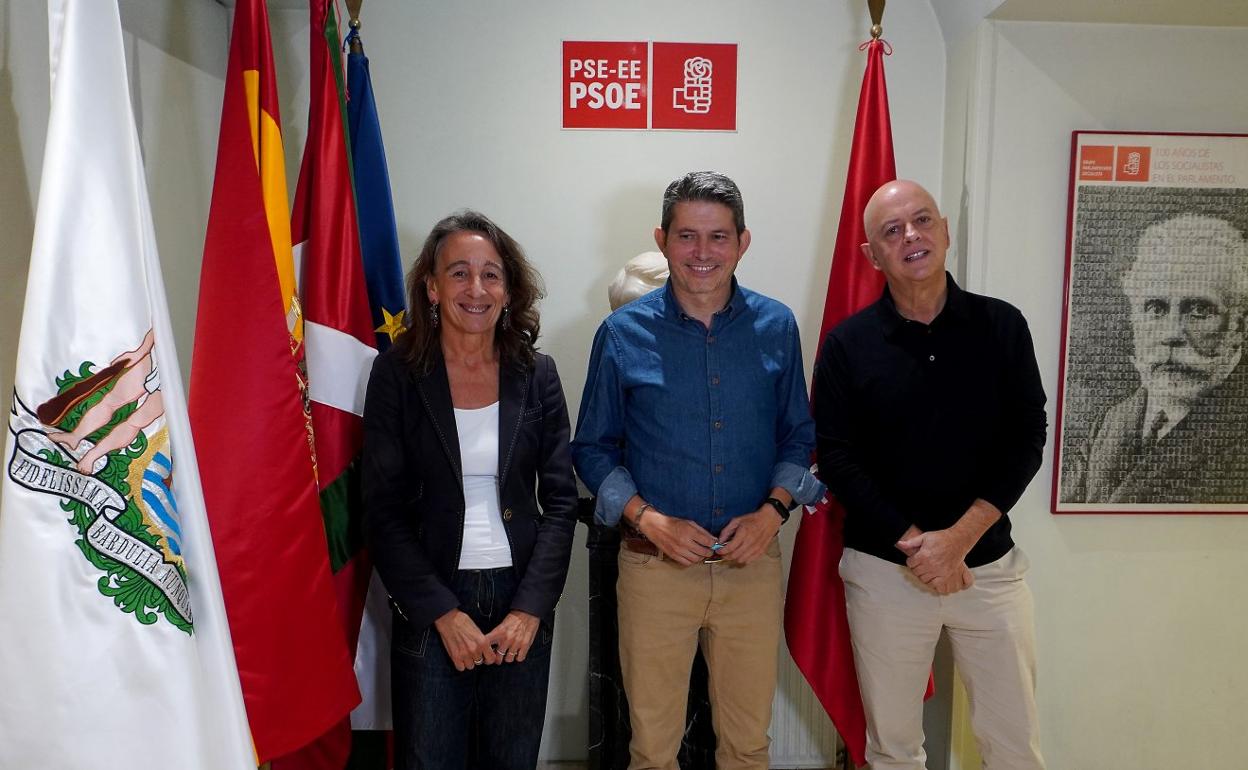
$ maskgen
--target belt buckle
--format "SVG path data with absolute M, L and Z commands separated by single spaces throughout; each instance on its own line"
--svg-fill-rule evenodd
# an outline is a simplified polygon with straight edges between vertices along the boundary
M 724 561 L 723 557 L 716 554 L 712 556 L 707 558 L 702 561 L 703 564 L 715 564 Z

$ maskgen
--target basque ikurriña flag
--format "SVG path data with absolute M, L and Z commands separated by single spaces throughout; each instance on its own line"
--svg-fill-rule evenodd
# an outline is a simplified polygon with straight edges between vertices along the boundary
M 300 292 L 304 309 L 310 400 L 318 463 L 319 495 L 343 633 L 354 656 L 371 568 L 363 549 L 362 518 L 358 460 L 362 444 L 362 411 L 368 376 L 376 353 L 360 246 L 347 137 L 343 78 L 336 18 L 331 0 L 313 0 L 310 4 L 310 99 L 308 133 L 296 192 L 292 228 L 296 264 L 301 267 Z M 274 761 L 273 770 L 340 770 L 348 763 L 352 735 L 347 713 L 313 743 Z
M 0 503 L 0 615 L 7 629 L 0 650 L 0 768 L 109 768 L 217 770 L 256 767 L 201 489 L 159 261 L 127 76 L 119 11 L 116 0 L 50 0 L 51 107 L 19 348 Z
M 235 8 L 212 201 L 205 247 L 193 364 L 190 409 L 245 700 L 258 755 L 262 762 L 306 746 L 344 718 L 359 701 L 351 654 L 335 594 L 321 510 L 304 349 L 304 322 L 296 287 L 279 113 L 267 14 L 262 0 L 238 0 Z M 325 482 L 338 474 L 334 452 L 326 448 Z

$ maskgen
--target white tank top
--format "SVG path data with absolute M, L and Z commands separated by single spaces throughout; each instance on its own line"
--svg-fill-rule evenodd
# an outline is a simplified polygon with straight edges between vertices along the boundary
M 499 458 L 499 404 L 496 402 L 488 406 L 476 409 L 454 409 L 454 413 L 460 449 L 465 505 L 464 534 L 458 569 L 489 569 L 512 566 L 510 547 L 501 517 L 497 473 Z

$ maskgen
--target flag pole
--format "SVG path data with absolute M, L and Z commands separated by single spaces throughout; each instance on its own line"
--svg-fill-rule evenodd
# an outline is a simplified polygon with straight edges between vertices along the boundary
M 866 720 L 855 670 L 843 585 L 837 568 L 844 548 L 843 528 L 846 512 L 831 494 L 817 505 L 813 515 L 803 516 L 794 544 L 785 607 L 785 635 L 790 654 L 842 737 L 847 763 L 852 767 L 866 765 Z M 871 40 L 860 47 L 867 59 L 858 103 L 845 186 L 819 336 L 820 346 L 832 327 L 879 298 L 884 284 L 882 275 L 861 256 L 860 245 L 867 240 L 861 216 L 869 197 L 883 184 L 896 178 L 896 174 L 883 61 L 888 46 L 881 38 L 884 0 L 867 0 L 872 19 Z

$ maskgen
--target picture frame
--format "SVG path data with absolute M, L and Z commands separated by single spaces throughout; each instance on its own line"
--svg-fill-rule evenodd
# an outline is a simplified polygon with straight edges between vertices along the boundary
M 1059 384 L 1051 511 L 1061 514 L 1248 513 L 1248 291 L 1248 135 L 1072 131 Z

